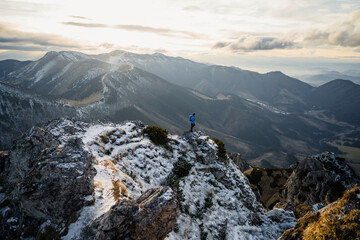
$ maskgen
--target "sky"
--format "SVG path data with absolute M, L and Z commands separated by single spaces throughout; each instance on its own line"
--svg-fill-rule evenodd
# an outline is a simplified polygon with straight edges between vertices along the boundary
M 329 71 L 351 72 L 360 75 L 360 0 L 278 0 L 274 1 L 260 0 L 126 0 L 24 0 L 20 1 L 0 0 L 0 59 L 36 60 L 49 51 L 78 51 L 89 54 L 105 53 L 120 49 L 138 53 L 150 53 L 159 52 L 172 56 L 178 56 L 201 62 L 238 67 L 259 72 L 280 71 L 292 76 Z

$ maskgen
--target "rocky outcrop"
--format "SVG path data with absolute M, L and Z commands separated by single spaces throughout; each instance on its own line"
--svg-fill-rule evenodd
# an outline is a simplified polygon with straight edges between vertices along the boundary
M 75 213 L 86 204 L 86 196 L 91 195 L 93 191 L 93 178 L 95 174 L 95 170 L 92 165 L 94 158 L 90 153 L 84 150 L 82 142 L 79 138 L 69 136 L 78 131 L 76 125 L 70 121 L 65 121 L 62 130 L 64 131 L 61 135 L 54 126 L 60 122 L 54 122 L 45 128 L 32 128 L 28 135 L 19 140 L 11 151 L 5 162 L 5 169 L 2 175 L 4 191 L 0 198 L 2 216 L 0 234 L 5 239 L 12 239 L 30 237 L 35 237 L 41 239 L 58 239 L 66 230 L 68 224 L 75 220 Z
M 207 136 L 203 136 L 203 135 L 200 131 L 196 131 L 194 132 L 186 132 L 184 133 L 184 137 L 196 155 L 197 160 L 207 165 L 216 163 L 217 158 L 217 152 L 214 148 L 210 148 L 207 142 L 211 139 Z
M 350 188 L 360 182 L 354 171 L 347 164 L 343 158 L 336 157 L 335 153 L 326 152 L 308 157 L 301 160 L 287 169 L 271 168 L 258 168 L 254 167 L 244 171 L 245 176 L 247 176 L 255 193 L 259 192 L 259 199 L 267 209 L 277 208 L 281 208 L 295 212 L 295 217 L 300 217 L 312 209 L 313 205 L 318 204 L 315 208 L 323 206 L 336 200 L 341 197 L 345 190 Z
M 354 187 L 354 188 L 345 193 L 342 198 L 318 211 L 308 213 L 303 217 L 299 219 L 295 227 L 285 232 L 278 240 L 292 240 L 301 239 L 305 240 L 322 239 L 342 239 L 353 240 L 360 239 L 360 187 Z
M 177 204 L 175 196 L 169 187 L 158 187 L 160 188 L 149 189 L 139 198 L 135 201 L 127 200 L 117 202 L 108 212 L 97 219 L 90 225 L 90 228 L 85 235 L 83 239 L 109 240 L 112 239 L 120 239 L 153 240 L 164 239 L 169 232 L 171 232 L 176 222 L 177 212 L 176 214 Z
M 285 203 L 282 207 L 286 209 L 293 210 L 295 209 L 296 205 L 301 204 L 309 206 L 321 202 L 330 203 L 340 198 L 347 188 L 359 183 L 359 180 L 354 171 L 346 164 L 345 159 L 337 157 L 334 153 L 327 152 L 303 159 L 295 165 L 292 173 L 287 182 L 283 191 L 283 195 L 285 199 Z
M 250 164 L 249 164 L 242 158 L 241 154 L 237 153 L 230 153 L 229 156 L 229 158 L 233 160 L 233 161 L 239 168 L 242 172 L 246 171 L 246 170 L 251 168 Z
M 17 239 L 24 238 L 73 240 L 94 239 L 242 239 L 276 239 L 287 229 L 295 225 L 293 213 L 284 210 L 266 211 L 256 198 L 252 191 L 248 180 L 230 158 L 219 158 L 217 144 L 208 137 L 197 132 L 183 136 L 169 135 L 166 145 L 156 145 L 144 132 L 145 126 L 139 122 L 109 123 L 85 123 L 62 119 L 50 122 L 43 128 L 34 128 L 18 141 L 5 158 L 3 168 L 0 192 L 0 236 L 4 239 Z

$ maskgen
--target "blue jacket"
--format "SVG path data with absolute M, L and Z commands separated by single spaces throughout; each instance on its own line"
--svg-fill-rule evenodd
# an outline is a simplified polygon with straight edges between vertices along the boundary
M 194 115 L 190 115 L 189 118 L 191 124 L 194 124 L 195 122 L 195 116 Z

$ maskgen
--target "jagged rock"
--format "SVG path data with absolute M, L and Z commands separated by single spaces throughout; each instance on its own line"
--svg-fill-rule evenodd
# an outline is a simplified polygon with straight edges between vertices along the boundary
M 2 215 L 0 234 L 5 239 L 12 239 L 22 237 L 52 238 L 57 240 L 62 232 L 66 230 L 66 225 L 73 221 L 75 214 L 85 203 L 84 197 L 93 193 L 93 178 L 95 174 L 95 170 L 92 165 L 94 158 L 90 153 L 84 150 L 81 139 L 74 137 L 69 137 L 77 130 L 71 121 L 62 123 L 70 125 L 64 127 L 63 135 L 58 134 L 51 125 L 46 128 L 33 128 L 26 137 L 20 139 L 11 151 L 5 165 L 5 169 L 3 173 L 3 185 L 7 194 L 3 202 L 1 211 L 7 213 Z
M 294 206 L 300 203 L 310 206 L 323 201 L 330 203 L 341 197 L 344 192 L 348 187 L 359 183 L 359 179 L 351 168 L 346 164 L 344 159 L 336 157 L 334 153 L 330 153 L 326 152 L 318 155 L 311 156 L 300 161 L 289 178 L 282 193 L 285 199 L 285 204 L 281 206 L 287 209 L 294 210 Z
M 109 211 L 97 219 L 91 224 L 90 229 L 85 235 L 83 239 L 92 239 L 105 240 L 116 239 L 153 240 L 164 239 L 169 232 L 171 232 L 176 222 L 176 216 L 177 202 L 175 196 L 169 187 L 161 187 L 148 190 L 135 201 L 126 200 L 117 202 Z
M 233 161 L 239 168 L 242 172 L 243 172 L 248 169 L 252 167 L 243 159 L 242 160 L 241 154 L 237 153 L 231 153 L 230 155 L 229 153 L 229 158 L 233 160 Z
M 210 147 L 208 143 L 209 137 L 203 136 L 203 135 L 200 131 L 196 131 L 194 132 L 186 132 L 185 131 L 184 136 L 187 141 L 191 146 L 197 157 L 201 162 L 208 165 L 216 163 L 216 161 L 218 158 L 217 153 L 215 149 Z M 216 143 L 213 145 L 217 147 Z

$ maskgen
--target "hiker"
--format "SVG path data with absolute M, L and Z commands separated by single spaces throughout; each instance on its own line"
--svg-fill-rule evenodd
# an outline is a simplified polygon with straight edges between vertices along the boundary
M 190 131 L 193 132 L 193 128 L 195 125 L 195 113 L 193 113 L 193 114 L 189 116 L 189 118 L 191 125 Z

